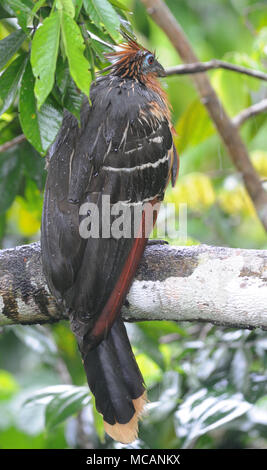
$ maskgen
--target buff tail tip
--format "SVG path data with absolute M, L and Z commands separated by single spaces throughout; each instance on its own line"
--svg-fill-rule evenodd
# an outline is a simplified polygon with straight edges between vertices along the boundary
M 135 413 L 129 422 L 124 424 L 116 423 L 112 425 L 104 421 L 104 428 L 107 434 L 114 439 L 114 440 L 124 444 L 128 444 L 131 443 L 138 438 L 138 422 L 140 418 L 144 413 L 144 409 L 147 402 L 146 391 L 138 398 L 133 400 L 133 404 L 135 409 Z

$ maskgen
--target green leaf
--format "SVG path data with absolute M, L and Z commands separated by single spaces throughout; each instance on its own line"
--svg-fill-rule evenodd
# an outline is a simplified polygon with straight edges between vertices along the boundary
M 55 397 L 71 391 L 71 389 L 72 391 L 74 386 L 72 385 L 65 385 L 60 384 L 62 385 L 54 385 L 42 388 L 43 389 L 36 390 L 29 396 L 27 398 L 23 403 L 23 405 L 35 405 L 41 403 L 48 403 Z M 88 388 L 87 387 L 87 392 L 88 392 Z M 86 387 L 84 387 L 84 391 L 85 389 Z M 81 388 L 83 387 L 78 387 Z
M 157 339 L 152 335 L 154 334 L 149 334 L 148 330 L 144 326 L 144 322 L 140 325 L 130 325 L 129 331 L 133 338 L 133 343 L 136 348 L 138 348 L 138 352 L 144 353 L 150 358 L 162 369 L 166 368 L 165 367 L 163 355 L 159 349 L 159 343 Z
M 185 448 L 190 447 L 191 443 L 195 441 L 200 436 L 227 424 L 246 413 L 252 408 L 252 405 L 246 401 L 240 393 L 234 394 L 230 396 L 227 394 L 216 396 L 209 394 L 207 389 L 201 389 L 187 397 L 175 415 L 175 422 L 177 435 L 186 435 L 187 437 L 184 446 Z
M 249 389 L 250 382 L 249 381 L 249 371 L 250 363 L 248 355 L 246 350 L 242 348 L 238 348 L 234 355 L 231 366 L 229 375 L 234 385 L 237 390 L 242 392 L 245 394 Z
M 5 234 L 6 226 L 6 214 L 4 213 L 5 214 L 0 214 L 0 243 L 3 238 Z
M 63 117 L 63 112 L 54 100 L 50 96 L 39 110 L 37 108 L 34 92 L 34 77 L 32 71 L 30 62 L 28 62 L 23 75 L 21 86 L 19 102 L 20 122 L 24 133 L 29 142 L 42 154 L 45 154 L 48 148 L 54 140 L 61 126 Z
M 88 388 L 82 387 L 77 387 L 73 386 L 71 390 L 59 394 L 52 399 L 48 404 L 45 411 L 45 420 L 46 426 L 50 429 L 58 424 L 62 422 L 70 416 L 76 413 L 89 403 L 91 399 Z
M 57 354 L 57 348 L 55 344 L 52 340 L 47 333 L 47 329 L 39 325 L 34 326 L 24 325 L 17 325 L 13 330 L 16 335 L 26 346 L 30 348 L 38 354 L 43 356 L 43 360 L 46 359 L 50 363 L 54 362 L 55 358 Z
M 204 105 L 197 99 L 192 102 L 186 109 L 185 111 L 180 117 L 176 125 L 176 130 L 178 135 L 177 142 L 177 147 L 181 153 L 190 148 L 200 144 L 209 137 L 215 133 L 215 129 Z
M 74 18 L 75 14 L 75 8 L 72 0 L 56 0 L 57 8 L 63 10 L 72 18 Z
M 43 5 L 46 1 L 47 0 L 39 0 L 35 3 L 34 8 L 33 6 L 31 13 L 33 17 L 37 12 Z
M 53 87 L 56 67 L 59 44 L 60 30 L 60 21 L 59 12 L 57 11 L 44 20 L 43 24 L 36 32 L 32 42 L 31 61 L 33 73 L 36 79 L 35 82 L 34 92 L 37 99 L 38 109 L 42 106 Z
M 120 9 L 127 11 L 131 11 L 132 10 L 121 2 L 117 0 L 109 0 L 110 3 L 114 6 Z
M 267 395 L 263 395 L 265 396 L 260 397 L 255 403 L 252 409 L 250 410 L 249 415 L 250 420 L 255 423 L 259 423 L 265 426 L 266 428 L 267 422 Z
M 58 58 L 56 69 L 56 84 L 57 88 L 60 93 L 59 95 L 62 103 L 63 104 L 66 92 L 69 79 L 70 76 L 69 71 L 68 62 L 63 60 L 61 54 Z
M 15 147 L 0 154 L 0 214 L 5 212 L 9 208 L 17 194 L 20 182 L 20 176 L 21 162 Z
M 11 64 L 0 77 L 0 115 L 4 113 L 10 106 L 13 102 L 17 93 L 20 80 L 24 70 L 26 62 L 26 55 L 22 55 L 17 57 L 17 59 L 11 63 Z
M 149 407 L 149 413 L 151 423 L 161 422 L 166 419 L 170 414 L 177 406 L 181 392 L 181 381 L 180 377 L 178 373 L 174 371 L 166 371 L 163 375 L 160 385 L 160 390 L 161 392 L 158 400 L 153 402 Z M 158 384 L 154 387 L 159 389 Z
M 219 95 L 223 105 L 230 115 L 233 116 L 240 112 L 243 109 L 251 105 L 251 99 L 250 92 L 247 86 L 247 80 L 242 74 L 230 73 L 224 70 L 216 70 L 213 74 L 212 79 L 212 83 L 218 95 Z
M 2 6 L 1 4 L 0 7 L 0 19 L 4 19 L 13 17 L 13 13 L 11 12 L 6 11 Z
M 72 78 L 70 76 L 67 85 L 65 97 L 64 102 L 64 107 L 74 115 L 80 123 L 80 112 L 83 100 L 83 95 L 77 88 Z
M 104 421 L 102 416 L 97 410 L 95 404 L 95 400 L 94 396 L 92 396 L 93 402 L 93 408 L 92 406 L 94 424 L 96 432 L 102 444 L 103 443 L 105 442 L 105 436 Z
M 75 21 L 71 18 L 64 12 L 62 12 L 61 17 L 61 24 L 63 41 L 65 49 L 69 64 L 70 73 L 79 89 L 85 94 L 89 97 L 90 75 L 89 70 L 89 63 L 84 55 L 85 47 L 83 38 L 80 30 L 78 26 Z
M 12 395 L 13 395 L 19 390 L 19 386 L 15 379 L 11 373 L 5 370 L 0 370 L 0 400 L 3 400 L 10 399 Z
M 120 39 L 120 32 L 119 34 L 120 26 L 120 19 L 116 12 L 110 3 L 106 0 L 84 0 L 84 7 L 87 13 L 91 19 L 98 27 L 103 29 L 103 26 L 115 41 Z
M 20 47 L 26 38 L 26 35 L 22 29 L 13 32 L 8 36 L 0 41 L 0 71 L 13 56 Z
M 6 4 L 11 8 L 14 13 L 14 14 L 18 19 L 19 24 L 24 31 L 27 32 L 27 23 L 28 19 L 32 14 L 32 10 L 33 4 L 31 0 L 24 0 L 23 2 L 20 0 L 6 0 Z
M 82 7 L 83 3 L 83 0 L 74 0 L 75 12 L 75 19 L 77 19 L 80 13 L 80 11 Z
M 62 103 L 64 107 L 74 115 L 80 123 L 80 111 L 84 96 L 77 87 L 69 73 L 68 62 L 63 62 L 61 56 L 57 62 L 56 79 L 56 83 L 61 95 L 60 98 Z
M 44 188 L 46 177 L 45 164 L 45 160 L 34 148 L 29 142 L 25 141 L 18 146 L 18 151 L 22 162 L 25 175 L 31 180 L 34 181 L 40 191 L 42 191 Z

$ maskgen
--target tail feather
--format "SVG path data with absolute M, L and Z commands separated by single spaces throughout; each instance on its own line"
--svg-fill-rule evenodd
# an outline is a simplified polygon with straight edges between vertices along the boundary
M 107 337 L 95 349 L 90 349 L 89 343 L 87 348 L 83 343 L 83 360 L 89 386 L 95 397 L 96 405 L 97 410 L 103 415 L 106 432 L 114 439 L 124 443 L 132 442 L 137 437 L 138 425 L 138 419 L 143 410 L 146 401 L 145 389 L 142 376 L 133 354 L 124 324 L 121 318 L 118 318 L 112 327 Z

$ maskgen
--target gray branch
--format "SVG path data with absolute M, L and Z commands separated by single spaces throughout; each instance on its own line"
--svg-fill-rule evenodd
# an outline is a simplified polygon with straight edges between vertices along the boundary
M 232 119 L 233 124 L 238 128 L 245 122 L 249 119 L 261 113 L 267 112 L 267 99 L 263 99 L 263 100 L 243 110 L 237 115 Z
M 267 328 L 267 250 L 248 250 L 206 246 L 180 247 L 161 245 L 147 247 L 133 283 L 122 311 L 123 317 L 126 321 L 161 320 L 186 321 L 202 321 L 224 326 L 232 326 L 244 328 Z M 0 325 L 50 323 L 68 318 L 66 314 L 49 293 L 42 271 L 39 243 L 0 251 Z
M 206 62 L 197 62 L 185 64 L 182 64 L 168 68 L 166 71 L 166 76 L 176 75 L 180 75 L 202 73 L 210 70 L 219 69 L 223 69 L 247 75 L 248 76 L 265 81 L 267 81 L 267 74 L 261 71 L 237 65 L 231 63 L 216 59 L 211 60 Z

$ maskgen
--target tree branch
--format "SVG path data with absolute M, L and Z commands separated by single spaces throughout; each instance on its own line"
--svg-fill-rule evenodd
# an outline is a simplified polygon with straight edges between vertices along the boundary
M 236 127 L 240 128 L 239 127 L 250 118 L 264 112 L 267 112 L 267 99 L 265 99 L 243 110 L 231 120 Z
M 5 144 L 0 145 L 0 153 L 7 151 L 10 148 L 14 147 L 14 146 L 19 144 L 22 142 L 26 141 L 26 136 L 25 138 L 24 134 L 20 134 L 22 135 L 17 136 L 11 140 L 4 143 Z
M 246 188 L 253 202 L 259 218 L 267 231 L 267 194 L 264 189 L 257 173 L 254 169 L 249 157 L 247 149 L 240 136 L 237 128 L 227 114 L 210 83 L 209 79 L 205 73 L 198 73 L 191 75 L 193 80 L 204 105 L 205 105 L 232 160 L 237 169 L 241 173 Z M 146 7 L 148 12 L 154 20 L 164 31 L 178 52 L 184 62 L 188 64 L 199 62 L 183 30 L 166 5 L 160 0 L 141 0 Z
M 267 81 L 267 75 L 263 72 L 256 70 L 247 68 L 243 66 L 240 66 L 220 60 L 214 59 L 207 62 L 200 62 L 190 63 L 185 65 L 183 64 L 176 66 L 168 68 L 166 71 L 167 76 L 178 75 L 191 74 L 202 73 L 210 70 L 217 69 L 225 69 L 230 71 L 237 72 L 243 74 L 262 80 Z
M 127 305 L 122 309 L 123 318 L 128 321 L 155 320 L 192 321 L 201 321 L 229 327 L 253 328 L 259 327 L 267 330 L 267 250 L 247 250 L 205 246 L 177 247 L 161 245 L 147 247 L 134 281 L 127 298 Z M 62 307 L 57 306 L 55 299 L 49 294 L 42 270 L 39 242 L 11 249 L 0 251 L 0 325 L 50 323 L 68 318 Z

